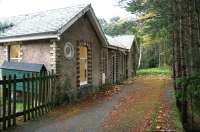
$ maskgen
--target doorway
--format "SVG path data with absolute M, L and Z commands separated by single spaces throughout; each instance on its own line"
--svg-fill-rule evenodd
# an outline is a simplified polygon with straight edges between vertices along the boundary
M 116 83 L 116 79 L 117 81 L 116 76 L 116 56 L 114 54 L 112 57 L 112 82 L 113 84 Z

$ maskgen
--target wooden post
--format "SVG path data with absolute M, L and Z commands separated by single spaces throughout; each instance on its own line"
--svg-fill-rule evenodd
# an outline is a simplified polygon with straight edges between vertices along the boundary
M 53 108 L 53 99 L 54 101 L 53 97 L 53 93 L 54 95 L 53 90 L 53 84 L 54 86 L 53 77 L 53 71 L 52 69 L 51 76 L 51 96 L 50 94 L 51 102 L 51 108 Z
M 11 86 L 12 88 L 11 83 L 11 75 L 9 75 L 8 84 L 8 127 L 11 127 Z
M 41 106 L 42 110 L 42 114 L 44 114 L 44 100 L 45 96 L 44 98 L 45 94 L 44 93 L 45 89 L 45 85 L 44 80 L 45 82 L 44 77 L 44 73 L 42 73 L 41 80 L 42 80 L 41 83 L 41 94 L 42 98 L 41 96 L 42 108 Z
M 32 107 L 31 106 L 32 109 L 31 114 L 33 119 L 34 117 L 34 111 L 35 113 L 34 104 L 34 100 L 35 96 L 34 91 L 34 86 L 35 78 L 33 74 L 32 73 L 31 80 L 31 89 L 32 89 L 31 93 L 32 97 L 31 95 L 32 99 L 31 103 Z
M 55 97 L 56 93 L 55 84 L 56 86 L 55 81 L 55 77 L 53 69 L 52 71 L 52 98 L 51 96 L 52 100 L 52 105 L 54 108 L 55 104 Z
M 25 84 L 27 84 L 24 82 L 26 82 L 25 78 L 25 74 L 24 73 L 22 81 L 23 85 L 23 97 L 24 95 L 23 103 L 23 107 L 24 119 L 24 123 L 27 119 L 26 118 L 26 110 L 27 106 L 26 108 L 27 102 L 27 92 Z
M 27 99 L 28 103 L 28 120 L 30 120 L 30 74 L 28 72 L 27 77 L 27 88 L 28 100 Z
M 51 110 L 51 72 L 49 72 L 49 86 L 48 84 L 49 89 L 48 87 L 49 91 L 48 98 L 49 110 Z
M 14 102 L 13 107 L 13 124 L 15 127 L 16 123 L 16 83 L 17 85 L 16 80 L 16 74 L 14 74 L 14 78 L 13 89 L 13 104 Z
M 38 74 L 36 74 L 35 78 L 36 76 L 35 83 L 35 115 L 37 118 L 38 114 Z
M 46 81 L 47 85 L 47 87 L 46 85 L 47 90 L 46 94 L 47 92 L 46 96 L 47 94 L 46 98 L 47 97 L 46 99 L 47 107 L 47 111 L 49 111 L 49 81 L 50 75 L 48 71 L 46 75 L 47 75 L 47 83 Z
M 39 77 L 39 88 L 38 95 L 39 93 L 38 98 L 39 96 L 38 100 L 39 112 L 39 116 L 41 116 L 42 112 L 42 108 L 40 107 L 42 103 L 42 98 L 41 100 L 42 94 L 42 75 L 40 72 Z
M 55 92 L 57 92 L 56 85 L 56 76 L 54 72 L 53 75 L 53 94 L 54 92 L 53 97 L 53 104 L 55 108 L 56 101 L 56 97 L 57 93 Z
M 7 126 L 6 125 L 6 105 L 7 107 L 6 102 L 6 96 L 7 98 L 6 92 L 7 88 L 6 90 L 6 76 L 3 76 L 3 130 L 5 130 Z
M 44 78 L 44 94 L 43 92 L 44 96 L 44 104 L 45 112 L 47 112 L 47 95 L 46 97 L 47 93 L 47 73 L 45 71 Z

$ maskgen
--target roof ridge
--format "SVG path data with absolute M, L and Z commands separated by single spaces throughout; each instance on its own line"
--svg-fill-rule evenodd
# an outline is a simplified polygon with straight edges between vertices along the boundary
M 87 3 L 89 4 L 80 4 L 66 7 L 62 7 L 58 8 L 49 9 L 41 11 L 37 11 L 24 14 L 15 15 L 6 17 L 0 17 L 0 22 L 1 20 L 2 19 L 7 19 L 17 17 L 24 17 L 38 14 L 47 12 L 56 10 L 61 9 L 71 8 L 78 7 L 82 7 L 87 8 L 85 7 L 91 6 L 91 3 Z

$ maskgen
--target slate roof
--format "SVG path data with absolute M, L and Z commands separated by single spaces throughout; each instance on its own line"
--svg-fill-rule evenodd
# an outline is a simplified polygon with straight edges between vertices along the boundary
M 133 44 L 134 39 L 135 39 L 134 35 L 124 35 L 114 36 L 110 36 L 106 35 L 107 39 L 109 43 L 109 45 L 121 48 L 130 50 Z
M 80 5 L 69 7 L 44 11 L 30 14 L 5 18 L 0 18 L 0 22 L 6 22 L 15 25 L 11 27 L 0 33 L 0 43 L 8 42 L 21 41 L 33 40 L 46 39 L 60 39 L 60 36 L 80 18 L 84 15 L 88 17 L 92 24 L 103 45 L 108 45 L 108 43 L 104 33 L 101 27 L 95 14 L 93 9 L 90 4 L 82 4 L 84 5 Z
M 5 61 L 0 68 L 3 69 L 15 70 L 24 71 L 35 72 L 39 72 L 43 69 L 44 70 L 46 70 L 45 66 L 42 64 L 37 64 L 27 63 L 11 62 Z
M 89 5 L 77 5 L 79 6 L 68 7 L 64 8 L 56 9 L 40 12 L 24 15 L 11 17 L 7 18 L 0 18 L 0 22 L 5 22 L 14 24 L 14 26 L 4 31 L 6 32 L 0 33 L 0 39 L 6 37 L 10 37 L 24 35 L 29 35 L 33 34 L 42 33 L 56 32 L 60 29 L 74 17 L 79 13 L 85 8 Z

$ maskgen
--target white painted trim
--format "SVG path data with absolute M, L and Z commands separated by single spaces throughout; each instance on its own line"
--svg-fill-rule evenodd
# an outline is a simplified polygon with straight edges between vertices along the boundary
M 42 34 L 44 35 L 39 34 L 41 35 L 36 35 L 22 36 L 11 37 L 5 38 L 0 38 L 0 43 L 10 42 L 21 41 L 36 40 L 44 39 L 48 39 L 52 38 L 59 39 L 59 36 L 56 34 Z

